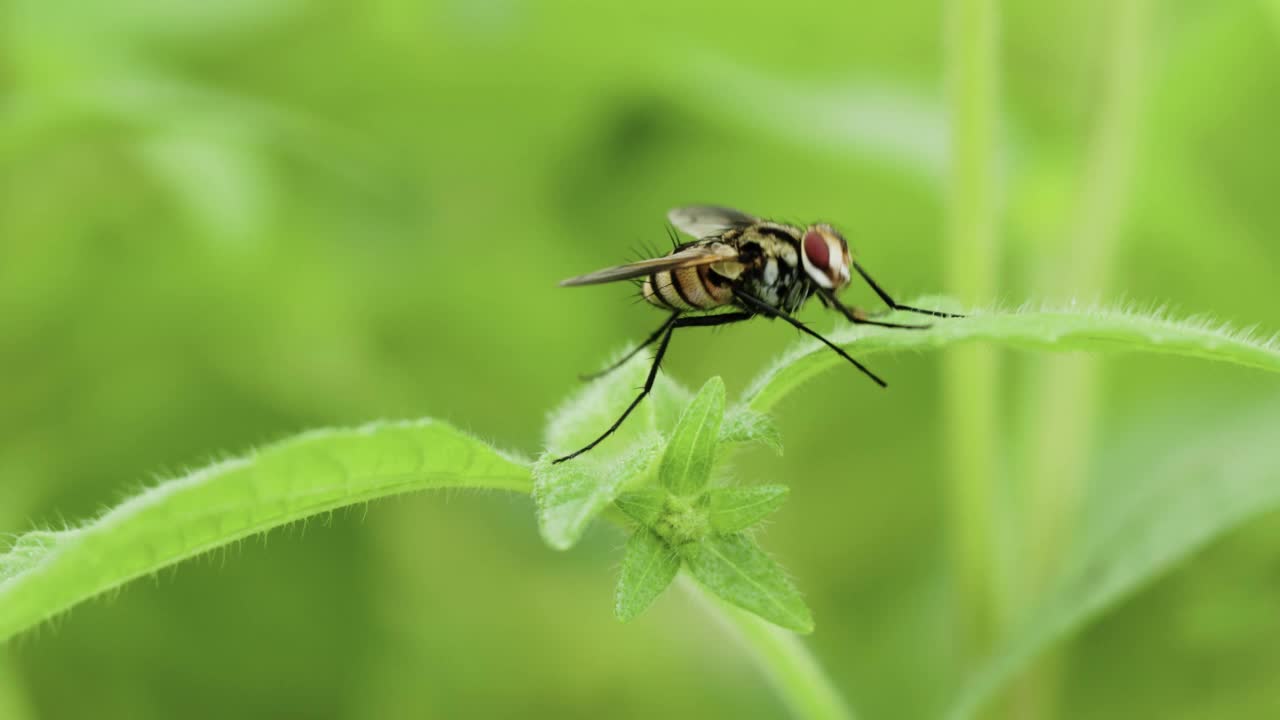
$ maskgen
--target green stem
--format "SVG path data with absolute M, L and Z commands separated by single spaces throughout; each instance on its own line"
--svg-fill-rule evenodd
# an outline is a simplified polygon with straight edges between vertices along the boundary
M 1149 13 L 1148 0 L 1120 0 L 1113 5 L 1109 46 L 1101 72 L 1102 86 L 1095 127 L 1088 145 L 1088 157 L 1074 213 L 1075 223 L 1056 248 L 1047 248 L 1036 286 L 1055 296 L 1099 297 L 1107 288 L 1129 196 L 1144 81 L 1146 30 Z M 1033 428 L 1021 481 L 1030 484 L 1021 540 L 1023 553 L 1017 612 L 1026 611 L 1060 568 L 1062 557 L 1075 528 L 1084 492 L 1088 459 L 1092 455 L 1098 405 L 1102 390 L 1102 379 L 1097 358 L 1066 356 L 1046 359 L 1033 370 L 1028 414 Z M 1055 704 L 1059 660 L 1048 657 L 1012 689 L 1016 702 L 1010 709 L 1021 717 L 1050 717 Z
M 947 194 L 948 233 L 947 252 L 947 286 L 963 304 L 987 304 L 995 297 L 998 254 L 996 233 L 997 189 L 994 175 L 998 76 L 997 37 L 999 10 L 997 0 L 949 0 L 946 8 L 945 35 L 948 103 L 950 115 L 950 173 Z M 986 651 L 994 638 L 1003 606 L 993 560 L 996 556 L 995 485 L 997 476 L 997 355 L 986 347 L 960 347 L 949 352 L 944 363 L 944 426 L 946 430 L 945 460 L 948 471 L 948 516 L 949 546 L 957 590 L 958 659 L 962 667 Z
M 703 604 L 725 627 L 729 632 L 749 649 L 752 657 L 795 716 L 809 720 L 852 720 L 854 716 L 814 656 L 796 634 L 773 625 L 712 595 L 683 573 L 679 578 L 680 585 Z

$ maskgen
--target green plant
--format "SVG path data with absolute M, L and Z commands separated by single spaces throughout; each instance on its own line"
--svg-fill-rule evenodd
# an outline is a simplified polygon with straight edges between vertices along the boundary
M 585 387 L 554 414 L 547 433 L 547 452 L 535 462 L 503 452 L 442 422 L 426 420 L 311 432 L 153 486 L 82 526 L 24 533 L 0 557 L 0 642 L 113 588 L 237 540 L 343 507 L 405 492 L 445 488 L 493 489 L 533 495 L 543 539 L 558 550 L 571 547 L 595 518 L 604 517 L 631 530 L 618 587 L 616 613 L 623 621 L 636 617 L 685 567 L 709 600 L 707 606 L 747 645 L 793 709 L 806 717 L 848 717 L 849 711 L 814 659 L 791 633 L 812 631 L 815 623 L 792 581 L 757 545 L 750 529 L 780 505 L 788 493 L 786 485 L 740 487 L 718 471 L 735 446 L 756 441 L 780 449 L 778 433 L 764 413 L 798 385 L 841 361 L 813 342 L 799 344 L 750 386 L 739 403 L 726 407 L 724 383 L 712 377 L 695 396 L 664 376 L 644 410 L 604 446 L 570 463 L 551 465 L 549 459 L 594 432 L 626 403 L 646 366 L 644 357 Z M 953 717 L 969 717 L 1036 656 L 1210 540 L 1260 512 L 1280 506 L 1280 457 L 1231 451 L 1263 443 L 1280 410 L 1262 405 L 1259 417 L 1242 418 L 1182 448 L 1179 462 L 1127 471 L 1122 482 L 1107 483 L 1096 519 L 1082 528 L 1064 569 L 1021 629 L 1009 635 L 955 698 Z M 980 340 L 1015 348 L 1170 353 L 1280 373 L 1280 346 L 1204 322 L 1176 321 L 1136 311 L 1043 309 L 1005 313 L 972 311 L 970 317 L 911 333 L 849 327 L 833 332 L 832 339 L 864 356 L 893 350 L 918 350 Z M 1231 463 L 1204 462 L 1225 453 L 1238 459 Z M 960 309 L 940 298 L 918 302 Z

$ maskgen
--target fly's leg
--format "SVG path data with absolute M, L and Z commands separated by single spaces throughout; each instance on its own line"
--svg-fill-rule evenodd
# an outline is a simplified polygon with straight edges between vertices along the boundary
M 955 314 L 932 310 L 922 309 L 900 304 L 893 300 L 869 275 L 855 260 L 851 265 L 881 299 L 885 303 L 894 310 L 904 311 L 944 318 L 964 318 L 964 315 Z M 867 323 L 871 325 L 880 323 Z
M 747 308 L 759 314 L 782 319 L 803 332 L 819 340 L 853 365 L 881 387 L 887 387 L 887 383 L 845 352 L 844 350 L 827 339 L 819 333 L 784 311 L 769 305 L 762 300 L 740 290 L 735 290 L 735 298 Z
M 754 313 L 748 312 L 736 312 L 707 316 L 681 317 L 679 313 L 674 313 L 645 344 L 650 344 L 655 337 L 660 339 L 648 376 L 642 390 L 617 420 L 601 435 L 589 444 L 573 453 L 556 459 L 553 464 L 560 463 L 578 456 L 590 450 L 616 431 L 630 414 L 651 391 L 674 330 L 683 327 L 705 327 L 723 325 L 742 321 L 753 317 Z
M 590 381 L 602 377 L 624 365 L 637 354 L 657 340 L 667 331 L 678 316 L 673 315 L 639 345 L 613 364 L 595 373 L 583 374 L 578 377 L 583 381 Z
M 903 324 L 880 321 L 871 319 L 872 316 L 860 308 L 847 306 L 841 303 L 835 296 L 834 291 L 825 288 L 819 290 L 819 298 L 824 301 L 824 305 L 838 309 L 850 322 L 887 328 L 923 330 L 933 326 L 929 324 Z
M 717 326 L 748 319 L 753 316 L 749 313 L 727 313 L 717 315 L 689 317 L 680 318 L 673 327 Z M 580 380 L 589 381 L 602 377 L 624 365 L 642 350 L 658 340 L 669 325 L 664 323 L 638 346 L 629 352 L 622 358 L 608 367 L 594 373 L 580 375 Z

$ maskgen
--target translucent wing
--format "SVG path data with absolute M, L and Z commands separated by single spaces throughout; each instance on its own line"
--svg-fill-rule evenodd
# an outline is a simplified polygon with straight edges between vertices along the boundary
M 695 205 L 672 209 L 668 213 L 668 220 L 682 232 L 697 239 L 719 235 L 729 229 L 743 227 L 759 222 L 758 218 L 734 209 L 711 205 Z
M 695 266 L 706 265 L 733 259 L 737 257 L 737 250 L 730 246 L 722 243 L 705 243 L 688 247 L 666 256 L 608 268 L 564 280 L 559 283 L 562 287 L 599 284 L 640 277 L 663 271 Z

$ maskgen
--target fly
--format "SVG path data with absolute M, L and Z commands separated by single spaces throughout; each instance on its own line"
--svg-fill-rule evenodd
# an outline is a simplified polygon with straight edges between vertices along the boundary
M 694 239 L 678 245 L 665 256 L 612 267 L 562 281 L 561 286 L 589 285 L 641 278 L 642 299 L 669 313 L 662 325 L 620 361 L 584 379 L 595 379 L 621 366 L 643 349 L 656 342 L 657 348 L 643 389 L 623 413 L 603 434 L 582 449 L 553 461 L 559 464 L 592 449 L 616 430 L 651 390 L 675 328 L 728 325 L 758 317 L 781 319 L 825 344 L 880 386 L 887 387 L 885 382 L 845 351 L 793 316 L 814 295 L 825 307 L 836 310 L 853 323 L 903 329 L 925 329 L 931 326 L 890 323 L 876 320 L 861 309 L 840 303 L 836 294 L 850 284 L 852 268 L 891 309 L 947 318 L 963 316 L 897 304 L 854 259 L 842 234 L 829 224 L 817 223 L 804 228 L 766 220 L 726 207 L 702 205 L 672 209 L 667 216 L 673 226 Z M 729 312 L 712 312 L 729 307 Z

